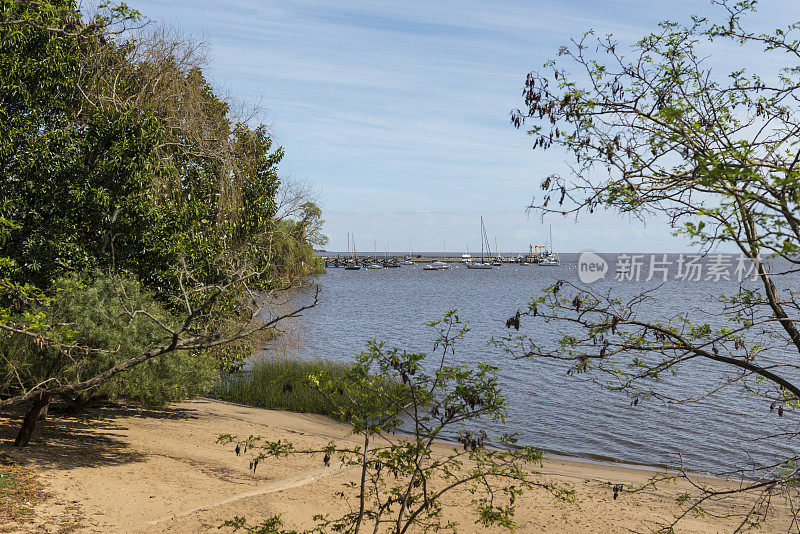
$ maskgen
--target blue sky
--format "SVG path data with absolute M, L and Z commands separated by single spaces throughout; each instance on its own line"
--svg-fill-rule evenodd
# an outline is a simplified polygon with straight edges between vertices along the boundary
M 214 85 L 235 98 L 262 105 L 273 136 L 287 150 L 282 168 L 285 175 L 315 184 L 325 215 L 329 250 L 345 250 L 348 231 L 355 234 L 359 250 L 409 250 L 479 250 L 479 217 L 483 215 L 492 243 L 496 237 L 501 251 L 522 251 L 547 239 L 548 226 L 552 224 L 556 249 L 566 252 L 592 249 L 604 252 L 664 251 L 675 252 L 689 250 L 684 241 L 669 236 L 668 226 L 660 221 L 632 222 L 607 212 L 574 219 L 528 217 L 523 209 L 537 191 L 538 179 L 554 172 L 567 173 L 562 152 L 532 152 L 530 138 L 509 124 L 509 110 L 520 106 L 525 75 L 553 57 L 558 46 L 592 28 L 599 34 L 612 33 L 623 42 L 640 38 L 664 18 L 687 20 L 690 13 L 712 11 L 704 1 L 498 1 L 494 2 L 264 1 L 223 2 L 206 0 L 134 1 L 129 3 L 152 20 L 172 24 L 208 42 L 210 54 L 209 74 Z M 763 2 L 756 22 L 765 28 L 800 19 L 800 6 L 778 0 Z M 731 66 L 760 60 L 729 53 Z

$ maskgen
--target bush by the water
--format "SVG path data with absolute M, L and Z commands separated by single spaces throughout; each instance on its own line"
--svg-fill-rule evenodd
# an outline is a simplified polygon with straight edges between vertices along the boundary
M 310 375 L 323 375 L 345 383 L 351 378 L 352 367 L 346 364 L 322 360 L 306 361 L 281 358 L 258 360 L 250 370 L 224 376 L 210 394 L 219 399 L 270 409 L 280 409 L 303 413 L 314 413 L 342 419 L 340 407 L 348 402 L 344 392 L 334 392 L 336 399 L 328 398 L 322 393 L 308 384 L 307 379 Z M 377 379 L 382 387 L 403 389 L 403 384 L 382 379 Z
M 39 337 L 15 335 L 0 331 L 0 398 L 17 390 L 18 384 L 31 388 L 55 379 L 70 383 L 93 376 L 162 344 L 170 336 L 167 327 L 176 328 L 177 320 L 135 277 L 111 276 L 100 273 L 74 274 L 58 278 L 52 285 L 53 296 L 26 311 L 24 319 L 59 343 L 43 343 Z M 219 362 L 205 350 L 188 353 L 171 352 L 151 359 L 104 382 L 89 393 L 70 395 L 76 401 L 102 395 L 110 399 L 123 398 L 151 406 L 162 406 L 168 403 L 198 396 L 209 390 L 218 374 Z M 91 347 L 97 350 L 88 357 L 84 356 L 80 347 Z

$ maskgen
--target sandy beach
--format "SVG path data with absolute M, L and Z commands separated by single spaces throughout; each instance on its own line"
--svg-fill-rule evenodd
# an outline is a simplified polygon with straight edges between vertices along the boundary
M 20 522 L 0 525 L 0 532 L 110 532 L 155 533 L 225 532 L 216 528 L 225 520 L 244 515 L 252 524 L 274 514 L 280 514 L 287 528 L 311 528 L 314 513 L 338 514 L 346 510 L 346 502 L 335 495 L 346 481 L 355 480 L 356 470 L 335 464 L 325 467 L 319 457 L 296 457 L 265 460 L 253 474 L 246 458 L 235 456 L 231 447 L 216 444 L 218 434 L 260 435 L 292 441 L 296 446 L 321 446 L 332 440 L 353 440 L 346 426 L 320 416 L 252 408 L 214 400 L 203 399 L 171 405 L 162 411 L 110 405 L 80 416 L 52 415 L 27 449 L 19 450 L 12 446 L 17 420 L 4 415 L 0 419 L 0 455 L 8 461 L 32 470 L 49 496 L 31 506 L 30 515 Z M 544 489 L 530 490 L 518 503 L 516 518 L 520 532 L 647 532 L 655 530 L 681 512 L 675 497 L 692 488 L 686 482 L 613 498 L 611 484 L 643 485 L 655 473 L 651 470 L 551 458 L 532 470 L 536 480 L 575 490 L 576 503 L 560 502 Z M 676 532 L 731 532 L 738 526 L 740 519 L 690 515 L 679 524 Z M 481 531 L 469 506 L 470 496 L 465 490 L 447 498 L 447 515 L 460 523 L 462 532 Z M 785 531 L 790 517 L 785 502 L 776 502 L 776 509 L 760 532 Z M 712 502 L 706 510 L 726 515 L 747 505 L 743 500 L 720 508 Z M 708 479 L 698 479 L 703 483 L 726 484 Z

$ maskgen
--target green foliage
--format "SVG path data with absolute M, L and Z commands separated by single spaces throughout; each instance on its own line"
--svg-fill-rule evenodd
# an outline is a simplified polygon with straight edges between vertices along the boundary
M 346 421 L 345 415 L 357 411 L 348 398 L 337 390 L 324 394 L 309 384 L 307 378 L 311 375 L 329 377 L 326 379 L 340 383 L 348 383 L 354 380 L 353 371 L 348 365 L 320 360 L 306 361 L 282 358 L 257 360 L 250 370 L 225 375 L 214 388 L 211 394 L 217 398 L 269 409 L 281 409 L 304 413 L 313 413 L 325 415 Z M 386 390 L 397 389 L 399 398 L 403 396 L 403 386 L 398 383 L 387 383 L 380 386 Z
M 328 399 L 342 417 L 353 424 L 353 433 L 363 439 L 363 447 L 330 444 L 314 451 L 295 449 L 291 443 L 254 436 L 241 440 L 228 434 L 219 437 L 220 444 L 235 442 L 237 454 L 250 452 L 252 470 L 265 460 L 295 454 L 319 454 L 325 466 L 336 456 L 345 465 L 360 466 L 362 479 L 359 485 L 346 484 L 345 494 L 358 491 L 348 513 L 336 519 L 320 514 L 315 532 L 358 532 L 363 529 L 401 533 L 410 529 L 455 531 L 457 524 L 443 518 L 443 497 L 457 487 L 471 492 L 478 517 L 476 523 L 486 526 L 497 525 L 513 530 L 516 498 L 526 489 L 538 484 L 567 502 L 573 498 L 572 493 L 531 481 L 525 467 L 541 462 L 543 452 L 533 447 L 519 447 L 513 434 L 490 437 L 485 428 L 488 422 L 502 423 L 506 416 L 506 404 L 499 390 L 495 367 L 480 362 L 473 367 L 448 365 L 456 344 L 468 331 L 454 311 L 430 325 L 440 333 L 434 345 L 441 355 L 435 357 L 388 348 L 372 340 L 343 377 L 322 370 L 308 374 L 307 383 Z M 435 447 L 436 441 L 446 437 L 454 431 L 461 446 L 444 451 Z M 263 532 L 238 517 L 230 526 Z M 406 389 L 389 386 L 400 382 Z
M 271 233 L 269 247 L 272 255 L 276 258 L 280 258 L 278 269 L 282 280 L 294 281 L 304 280 L 310 276 L 321 274 L 324 270 L 324 261 L 314 253 L 312 242 L 308 240 L 305 231 L 306 227 L 302 221 L 295 221 L 290 219 L 278 222 Z
M 246 518 L 237 516 L 232 520 L 224 521 L 219 528 L 233 528 L 234 532 L 242 530 L 248 534 L 274 534 L 279 532 L 282 534 L 299 534 L 298 531 L 282 529 L 283 523 L 279 515 L 273 515 L 258 525 L 252 526 L 247 524 Z
M 0 491 L 5 490 L 11 490 L 15 489 L 16 485 L 16 481 L 11 475 L 0 470 Z
M 517 356 L 556 359 L 570 363 L 567 374 L 591 372 L 596 383 L 629 394 L 632 406 L 647 398 L 659 397 L 669 402 L 694 402 L 723 388 L 740 388 L 739 394 L 756 396 L 779 417 L 800 404 L 797 357 L 800 352 L 800 309 L 792 277 L 800 264 L 800 148 L 797 143 L 800 72 L 794 60 L 800 55 L 800 22 L 765 33 L 750 31 L 747 16 L 755 9 L 756 1 L 712 1 L 720 9 L 717 20 L 693 15 L 689 24 L 666 21 L 655 31 L 628 45 L 609 35 L 599 38 L 590 31 L 559 50 L 558 57 L 527 76 L 523 108 L 511 113 L 514 126 L 528 125 L 535 149 L 563 148 L 573 161 L 573 177 L 547 176 L 541 180 L 542 197 L 529 207 L 543 214 L 576 214 L 605 208 L 645 219 L 655 216 L 670 222 L 675 231 L 705 253 L 723 245 L 739 251 L 752 268 L 734 295 L 724 296 L 701 312 L 714 321 L 692 320 L 685 309 L 671 317 L 651 317 L 661 296 L 647 289 L 625 300 L 561 280 L 532 301 L 527 315 L 561 329 L 556 343 L 515 335 L 496 342 Z M 796 494 L 788 490 L 797 472 L 778 470 L 775 465 L 741 467 L 742 478 L 759 481 L 729 492 L 706 489 L 686 510 L 704 514 L 701 503 L 741 492 L 753 492 L 756 504 L 742 517 L 742 525 L 752 525 L 765 514 L 778 491 L 796 501 Z M 677 397 L 658 383 L 666 372 L 674 376 L 701 362 L 715 362 L 692 370 L 703 373 L 722 368 L 715 385 Z M 730 70 L 707 53 L 710 47 L 727 48 L 730 54 L 749 49 L 764 61 Z M 799 434 L 794 431 L 759 438 L 776 440 L 782 449 Z M 787 458 L 786 466 L 797 460 L 796 451 Z
M 280 254 L 265 254 L 274 227 L 275 197 L 280 180 L 276 171 L 284 150 L 275 147 L 264 126 L 253 128 L 231 120 L 228 104 L 218 99 L 198 66 L 177 56 L 184 50 L 177 43 L 161 43 L 167 51 L 156 54 L 160 44 L 104 38 L 102 27 L 93 32 L 64 35 L 41 27 L 58 27 L 81 15 L 72 3 L 55 10 L 45 3 L 39 11 L 26 2 L 28 17 L 42 19 L 36 24 L 0 26 L 0 84 L 4 88 L 0 102 L 0 217 L 12 224 L 1 254 L 16 265 L 7 275 L 14 282 L 26 281 L 44 289 L 62 272 L 114 269 L 134 274 L 166 301 L 179 290 L 181 274 L 189 270 L 197 284 L 223 281 L 234 256 L 236 266 L 246 262 L 255 273 L 249 280 L 251 287 L 273 287 L 280 276 L 274 266 L 291 267 Z M 2 12 L 7 21 L 18 15 L 14 9 Z
M 735 244 L 744 254 L 774 253 L 788 258 L 800 252 L 796 214 L 800 208 L 795 135 L 797 116 L 791 105 L 800 85 L 799 71 L 791 64 L 780 67 L 782 57 L 776 57 L 776 66 L 754 65 L 723 73 L 706 52 L 709 46 L 760 49 L 768 56 L 784 53 L 791 57 L 798 53 L 798 23 L 766 35 L 748 31 L 744 24 L 745 14 L 755 8 L 722 0 L 724 24 L 694 16 L 691 24 L 661 22 L 660 29 L 627 47 L 612 36 L 597 37 L 590 31 L 559 52 L 559 59 L 546 63 L 544 71 L 528 74 L 524 93 L 525 107 L 513 113 L 512 122 L 518 127 L 531 123 L 535 149 L 563 148 L 575 161 L 575 178 L 572 182 L 555 175 L 542 180 L 543 199 L 531 207 L 546 213 L 575 213 L 605 207 L 643 218 L 656 213 L 666 214 L 678 233 L 707 250 L 721 243 Z M 570 74 L 576 69 L 582 77 Z
M 161 32 L 126 35 L 124 26 L 140 18 L 124 4 L 102 4 L 96 17 L 88 19 L 74 0 L 30 1 L 4 0 L 0 16 L 0 333 L 6 361 L 0 389 L 0 400 L 27 398 L 44 387 L 68 389 L 70 384 L 86 380 L 156 344 L 171 342 L 157 321 L 167 321 L 187 338 L 202 339 L 207 349 L 159 357 L 93 391 L 157 404 L 201 393 L 207 385 L 213 357 L 219 367 L 237 366 L 258 348 L 254 335 L 267 320 L 257 311 L 260 292 L 293 283 L 319 271 L 307 235 L 319 240 L 320 210 L 309 201 L 297 219 L 278 220 L 276 197 L 280 183 L 277 167 L 284 156 L 263 125 L 252 127 L 238 120 L 206 80 L 192 42 Z
M 2 173 L 0 192 L 0 215 L 15 224 L 1 254 L 17 262 L 14 279 L 45 286 L 67 267 L 91 268 L 101 261 L 107 263 L 111 250 L 103 236 L 118 197 L 136 192 L 137 175 L 158 138 L 158 123 L 131 108 L 118 110 L 88 109 L 81 101 L 78 84 L 84 56 L 90 55 L 97 44 L 97 35 L 63 35 L 41 27 L 61 27 L 69 17 L 80 17 L 70 2 L 56 7 L 47 3 L 11 2 L 0 16 L 5 21 L 17 20 L 21 9 L 32 23 L 0 26 L 0 84 L 4 89 L 0 98 L 0 166 Z
M 163 343 L 168 334 L 164 327 L 173 327 L 176 319 L 133 279 L 99 277 L 91 281 L 72 276 L 57 280 L 54 286 L 54 296 L 28 312 L 28 323 L 51 333 L 57 344 L 45 344 L 35 337 L 23 337 L 0 333 L 0 351 L 3 363 L 0 367 L 0 392 L 20 387 L 28 387 L 56 377 L 68 383 L 82 376 L 92 376 Z M 150 405 L 161 405 L 208 392 L 218 375 L 216 360 L 204 352 L 198 351 L 188 354 L 168 353 L 149 360 L 103 384 L 92 392 L 96 395 L 104 394 L 111 398 L 123 397 Z M 81 357 L 85 347 L 92 347 L 91 357 Z

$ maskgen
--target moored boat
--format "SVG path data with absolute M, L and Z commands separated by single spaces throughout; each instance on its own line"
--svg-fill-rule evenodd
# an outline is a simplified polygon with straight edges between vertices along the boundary
M 492 265 L 487 263 L 474 262 L 470 262 L 465 265 L 469 269 L 492 269 Z
M 484 260 L 484 244 L 488 250 L 488 240 L 485 229 L 483 219 L 481 216 L 481 262 L 470 261 L 465 264 L 468 269 L 492 269 L 492 265 L 488 261 Z M 489 256 L 491 256 L 491 251 L 489 251 Z
M 553 245 L 552 236 L 552 228 L 550 225 L 550 241 L 549 245 L 550 249 L 549 253 L 539 258 L 538 265 L 543 266 L 555 266 L 559 265 L 559 259 L 557 254 L 555 254 Z

